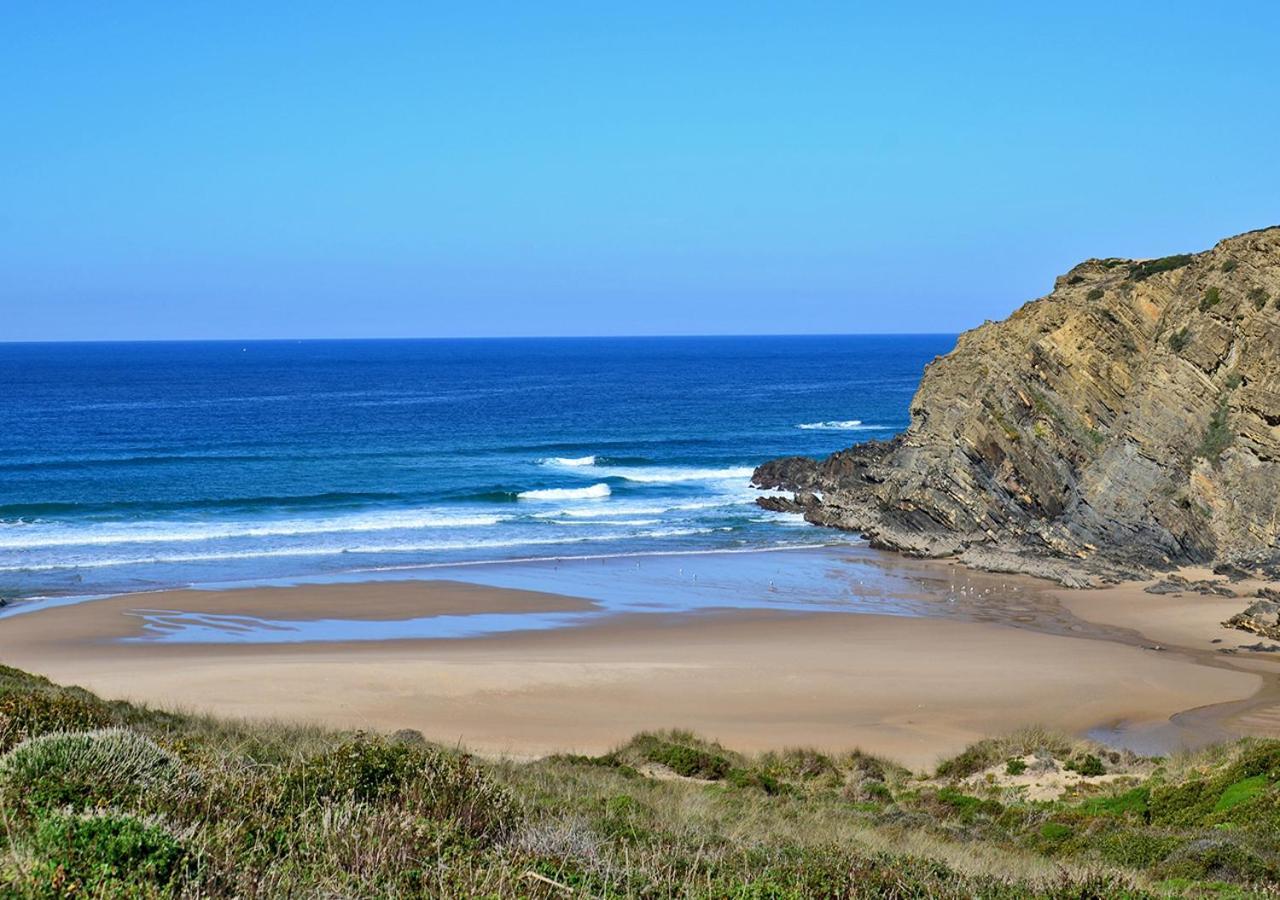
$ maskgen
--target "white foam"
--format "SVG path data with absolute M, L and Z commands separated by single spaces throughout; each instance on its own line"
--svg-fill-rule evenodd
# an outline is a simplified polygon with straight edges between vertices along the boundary
M 888 426 L 865 424 L 860 420 L 833 420 L 827 421 L 798 424 L 796 428 L 804 430 L 843 431 L 888 430 Z
M 165 555 L 149 554 L 142 556 L 76 560 L 47 564 L 0 566 L 0 572 L 73 570 L 83 568 L 106 568 L 137 564 L 214 562 L 247 559 L 330 556 L 348 554 L 376 554 L 457 550 L 494 549 L 528 546 L 545 546 L 614 541 L 621 537 L 615 533 L 539 539 L 519 539 L 476 541 L 447 541 L 424 543 L 378 545 L 359 545 L 343 547 L 307 547 Z M 636 532 L 626 538 L 656 538 L 679 537 L 710 533 L 712 528 L 668 528 Z
M 554 488 L 524 491 L 517 494 L 517 498 L 523 500 L 539 500 L 543 501 L 603 498 L 610 496 L 611 490 L 607 484 L 601 483 L 583 488 Z
M 860 428 L 862 424 L 861 420 L 835 420 L 833 421 L 827 421 L 798 424 L 796 427 L 803 430 L 854 430 Z
M 189 543 L 209 540 L 374 532 L 433 528 L 490 526 L 506 520 L 507 516 L 459 511 L 387 510 L 342 516 L 307 519 L 285 519 L 274 521 L 229 521 L 218 523 L 178 522 L 107 523 L 96 525 L 69 526 L 59 523 L 38 523 L 17 525 L 0 537 L 0 549 L 32 550 L 44 548 L 111 545 L 137 543 Z
M 671 512 L 683 512 L 731 507 L 752 501 L 735 498 L 723 498 L 701 501 L 654 503 L 624 503 L 615 501 L 605 505 L 570 507 L 534 514 L 534 518 L 554 518 L 565 517 L 591 519 L 596 520 L 630 516 L 647 516 L 660 515 Z
M 596 465 L 597 457 L 593 455 L 573 458 L 553 457 L 539 460 L 540 464 L 565 467 L 576 468 L 592 466 Z

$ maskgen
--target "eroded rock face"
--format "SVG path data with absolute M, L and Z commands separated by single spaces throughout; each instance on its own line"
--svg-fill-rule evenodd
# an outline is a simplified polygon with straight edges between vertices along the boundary
M 1205 253 L 1145 261 L 1090 259 L 1058 278 L 1051 294 L 1026 304 L 1007 319 L 962 334 L 954 351 L 930 363 L 911 405 L 911 427 L 894 441 L 861 444 L 820 461 L 792 458 L 765 463 L 755 473 L 756 485 L 819 494 L 796 499 L 811 522 L 866 533 L 875 545 L 923 556 L 957 555 L 982 568 L 1032 572 L 1070 583 L 1087 583 L 1189 564 L 1237 564 L 1249 571 L 1276 567 L 1280 545 L 1280 227 L 1230 237 Z

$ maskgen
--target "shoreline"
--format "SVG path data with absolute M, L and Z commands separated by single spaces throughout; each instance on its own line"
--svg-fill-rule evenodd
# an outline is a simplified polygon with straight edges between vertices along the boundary
M 241 718 L 273 718 L 385 730 L 413 727 L 432 739 L 489 754 L 525 757 L 564 751 L 600 753 L 647 728 L 686 727 L 748 751 L 807 745 L 836 751 L 857 746 L 922 768 L 982 737 L 1031 723 L 1138 744 L 1194 745 L 1265 726 L 1267 710 L 1280 701 L 1280 665 L 1257 654 L 1220 655 L 1216 650 L 1257 640 L 1216 626 L 1230 599 L 1156 597 L 1135 585 L 1079 592 L 957 569 L 953 564 L 882 558 L 872 551 L 864 555 L 895 573 L 911 572 L 923 614 L 715 606 L 643 610 L 559 592 L 437 580 L 397 580 L 147 593 L 34 610 L 0 620 L 0 661 L 108 696 Z M 512 628 L 474 636 L 252 643 L 136 640 L 175 614 L 250 630 L 339 622 L 340 628 L 479 617 L 577 616 L 572 627 Z M 603 569 L 632 590 L 637 577 L 601 566 L 585 574 L 601 579 Z M 941 596 L 958 578 L 966 585 L 963 598 Z

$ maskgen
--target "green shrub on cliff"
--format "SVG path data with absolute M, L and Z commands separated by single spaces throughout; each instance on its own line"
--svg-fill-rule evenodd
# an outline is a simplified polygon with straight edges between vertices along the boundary
M 1132 264 L 1128 277 L 1135 281 L 1141 281 L 1161 273 L 1174 270 L 1186 266 L 1192 262 L 1193 258 L 1190 254 L 1177 254 L 1160 258 Z
M 1211 416 L 1200 445 L 1195 452 L 1195 456 L 1215 463 L 1234 440 L 1234 435 L 1229 426 L 1229 410 L 1225 396 L 1215 408 Z
M 1207 289 L 1204 294 L 1199 304 L 1199 311 L 1204 312 L 1215 306 L 1221 302 L 1221 293 L 1219 288 L 1215 286 Z

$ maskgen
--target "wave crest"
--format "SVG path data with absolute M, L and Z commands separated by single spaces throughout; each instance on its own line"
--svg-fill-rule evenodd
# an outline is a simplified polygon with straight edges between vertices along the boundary
M 564 500 L 598 498 L 605 498 L 611 495 L 611 490 L 608 484 L 599 483 L 589 487 L 579 488 L 554 488 L 523 491 L 517 494 L 517 498 L 523 500 Z
M 552 457 L 539 460 L 540 464 L 547 465 L 576 468 L 581 467 L 594 466 L 598 458 L 594 455 L 586 455 L 588 456 L 570 458 L 568 457 Z
M 799 424 L 795 427 L 802 430 L 845 431 L 868 430 L 885 430 L 886 426 L 864 424 L 861 420 L 834 420 Z

